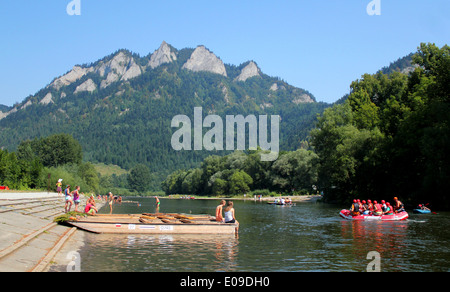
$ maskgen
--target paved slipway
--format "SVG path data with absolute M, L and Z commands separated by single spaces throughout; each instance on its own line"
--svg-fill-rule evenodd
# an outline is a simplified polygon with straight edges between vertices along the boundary
M 55 193 L 16 193 L 0 192 L 0 272 L 34 272 L 47 271 L 52 264 L 56 264 L 54 258 L 76 231 L 76 228 L 71 228 L 53 223 L 55 217 L 63 214 L 65 202 L 63 197 Z M 84 208 L 86 199 L 82 197 L 82 201 L 79 208 Z

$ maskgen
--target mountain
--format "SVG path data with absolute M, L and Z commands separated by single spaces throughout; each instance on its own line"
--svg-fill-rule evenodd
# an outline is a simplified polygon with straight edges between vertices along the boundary
M 412 56 L 415 54 L 413 53 L 410 54 L 404 57 L 400 58 L 393 62 L 388 66 L 387 67 L 383 67 L 380 71 L 384 74 L 390 74 L 394 72 L 398 72 L 406 74 L 408 74 L 414 71 L 416 67 L 416 66 L 412 64 Z
M 255 61 L 248 61 L 238 66 L 226 64 L 210 50 L 203 46 L 178 50 L 164 41 L 156 51 L 143 57 L 123 49 L 90 64 L 76 65 L 68 72 L 54 79 L 45 87 L 12 108 L 3 107 L 0 116 L 0 148 L 14 150 L 21 141 L 58 133 L 72 134 L 83 146 L 85 160 L 118 165 L 128 170 L 138 163 L 147 164 L 152 171 L 167 173 L 174 169 L 195 167 L 205 157 L 213 153 L 205 151 L 178 152 L 173 150 L 170 143 L 174 130 L 171 126 L 171 118 L 181 114 L 193 117 L 194 106 L 202 106 L 204 114 L 237 115 L 279 114 L 282 118 L 280 140 L 280 150 L 293 150 L 298 148 L 313 126 L 317 114 L 330 105 L 316 102 L 314 96 L 306 90 L 290 85 L 279 78 L 265 75 Z M 221 155 L 226 153 L 216 152 Z

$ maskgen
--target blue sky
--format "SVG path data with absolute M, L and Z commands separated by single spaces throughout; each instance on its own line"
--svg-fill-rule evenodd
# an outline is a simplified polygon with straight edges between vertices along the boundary
M 255 0 L 196 0 L 182 1 L 166 0 L 162 1 L 146 0 L 81 0 L 81 16 L 69 16 L 65 9 L 72 0 L 2 0 L 0 4 L 0 104 L 12 105 L 23 100 L 48 84 L 55 78 L 69 71 L 74 65 L 93 62 L 123 47 L 144 56 L 156 50 L 163 40 L 178 49 L 205 45 L 226 63 L 238 65 L 253 59 L 265 74 L 282 78 L 292 85 L 306 89 L 316 96 L 318 101 L 334 102 L 348 92 L 350 83 L 365 73 L 373 73 L 397 59 L 415 51 L 421 42 L 433 42 L 440 47 L 448 43 L 450 36 L 450 0 L 381 0 L 381 16 L 369 16 L 365 10 L 371 0 L 284 0 L 277 1 Z

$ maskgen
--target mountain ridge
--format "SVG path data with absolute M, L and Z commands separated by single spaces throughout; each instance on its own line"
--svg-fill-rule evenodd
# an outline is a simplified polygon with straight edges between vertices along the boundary
M 80 65 L 74 65 L 72 69 L 64 74 L 55 78 L 46 86 L 33 95 L 28 96 L 22 102 L 15 105 L 11 108 L 5 107 L 0 115 L 0 120 L 35 103 L 46 105 L 50 103 L 54 103 L 55 98 L 64 98 L 71 93 L 76 94 L 84 92 L 93 92 L 97 90 L 105 89 L 113 83 L 130 80 L 140 76 L 147 71 L 156 69 L 163 65 L 173 63 L 180 59 L 177 55 L 184 50 L 190 51 L 192 49 L 186 49 L 178 50 L 167 43 L 163 41 L 159 48 L 149 55 L 142 57 L 126 49 L 121 49 L 92 63 Z M 183 64 L 181 68 L 194 72 L 208 72 L 228 77 L 229 73 L 230 67 L 235 65 L 224 64 L 214 53 L 204 46 L 200 45 L 191 52 L 188 59 Z M 253 77 L 261 76 L 262 72 L 254 61 L 247 61 L 242 64 L 249 64 L 242 69 L 234 80 L 244 82 Z M 293 103 L 311 103 L 316 101 L 314 96 L 302 89 L 302 94 L 293 99 Z M 64 90 L 74 84 L 78 84 L 72 92 L 68 92 Z M 88 78 L 84 79 L 84 77 L 92 74 L 97 75 L 96 78 Z M 52 89 L 57 90 L 59 97 L 50 92 Z M 44 95 L 41 91 L 47 91 Z M 94 80 L 98 78 L 98 83 Z M 84 81 L 79 83 L 80 79 Z
M 317 114 L 330 105 L 315 102 L 314 96 L 306 90 L 292 86 L 279 78 L 265 75 L 255 61 L 247 61 L 239 65 L 225 64 L 207 48 L 203 46 L 178 50 L 164 42 L 152 53 L 142 57 L 127 50 L 122 49 L 92 63 L 75 66 L 64 74 L 55 78 L 35 94 L 29 96 L 11 108 L 6 108 L 7 112 L 0 120 L 0 146 L 13 152 L 21 141 L 62 133 L 70 134 L 83 145 L 84 160 L 96 163 L 114 164 L 130 170 L 137 163 L 147 164 L 153 172 L 169 172 L 175 169 L 197 167 L 200 162 L 213 152 L 206 151 L 178 152 L 172 149 L 170 139 L 175 130 L 171 126 L 172 117 L 182 114 L 192 117 L 194 108 L 201 106 L 204 114 L 231 115 L 281 115 L 283 120 L 280 136 L 280 149 L 291 150 L 298 148 L 307 137 L 309 131 L 313 126 Z M 193 67 L 183 68 L 190 60 Z M 229 152 L 216 152 L 212 154 L 225 155 Z M 192 58 L 196 49 L 198 54 Z

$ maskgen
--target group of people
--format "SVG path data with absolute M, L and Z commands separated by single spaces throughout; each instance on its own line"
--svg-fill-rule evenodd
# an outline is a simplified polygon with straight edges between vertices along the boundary
M 235 210 L 233 206 L 233 202 L 229 200 L 228 204 L 225 200 L 221 200 L 220 204 L 216 207 L 216 221 L 219 222 L 229 224 L 239 224 L 235 217 Z M 236 231 L 237 232 L 238 231 L 238 227 L 237 226 Z
M 405 211 L 403 203 L 396 197 L 394 197 L 394 203 L 392 206 L 389 202 L 385 202 L 385 200 L 381 200 L 381 203 L 378 203 L 375 199 L 373 202 L 370 200 L 365 201 L 365 200 L 360 201 L 359 199 L 355 199 L 350 209 L 352 216 L 367 215 L 379 216 L 386 215 L 393 215 L 396 213 L 404 212 Z
M 274 202 L 276 204 L 285 205 L 289 205 L 293 203 L 291 198 L 285 198 L 279 197 L 281 198 L 276 198 Z
M 80 193 L 80 187 L 76 186 L 74 191 L 70 192 L 70 185 L 67 185 L 64 191 L 65 203 L 65 213 L 66 213 L 70 212 L 72 205 L 76 205 L 74 210 L 75 212 L 79 212 L 78 207 L 81 202 Z M 97 207 L 96 206 L 95 200 L 93 195 L 92 195 L 87 199 L 86 206 L 84 212 L 87 214 L 91 215 L 95 215 L 98 211 Z

